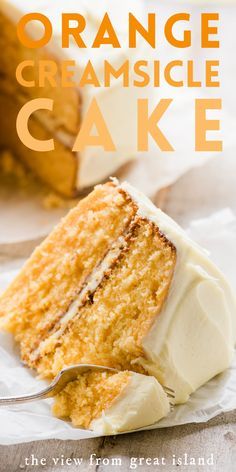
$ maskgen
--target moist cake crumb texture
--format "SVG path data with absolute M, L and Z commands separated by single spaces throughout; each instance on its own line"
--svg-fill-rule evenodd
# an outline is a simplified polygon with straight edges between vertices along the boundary
M 70 418 L 75 426 L 94 428 L 105 434 L 148 425 L 167 415 L 170 407 L 163 385 L 171 387 L 175 392 L 175 403 L 185 402 L 198 387 L 230 365 L 236 336 L 235 301 L 230 288 L 220 272 L 197 245 L 193 243 L 177 225 L 128 184 L 119 185 L 116 180 L 96 187 L 90 195 L 79 202 L 35 251 L 14 281 L 0 298 L 0 323 L 2 328 L 12 333 L 20 346 L 22 361 L 43 377 L 52 380 L 62 368 L 76 364 L 93 364 L 116 368 L 120 372 L 116 374 L 107 372 L 87 372 L 71 383 L 57 396 L 53 411 L 56 416 Z M 122 415 L 123 408 L 126 416 Z
M 69 383 L 61 393 L 56 398 L 53 408 L 54 415 L 60 418 L 70 418 L 74 426 L 88 428 L 93 420 L 102 415 L 103 411 L 109 408 L 127 385 L 130 377 L 130 372 L 121 372 L 114 374 L 105 371 L 101 373 L 95 372 L 85 373 L 79 376 L 77 380 Z
M 123 194 L 117 192 L 111 183 L 106 186 L 98 186 L 92 194 L 80 202 L 59 225 L 55 230 L 33 254 L 31 258 L 26 264 L 23 270 L 5 294 L 0 307 L 0 315 L 8 313 L 7 318 L 7 325 L 21 344 L 23 358 L 27 356 L 50 331 L 65 313 L 85 282 L 90 272 L 104 256 L 108 250 L 110 243 L 119 236 L 128 224 L 133 212 L 133 204 L 129 203 Z
M 62 336 L 47 339 L 41 357 L 38 362 L 38 371 L 43 374 L 55 375 L 63 366 L 78 363 L 93 363 L 123 369 L 140 369 L 137 363 L 140 356 L 143 356 L 142 339 L 150 328 L 153 320 L 159 312 L 167 294 L 175 263 L 175 253 L 173 247 L 166 242 L 158 233 L 153 225 L 139 218 L 128 236 L 128 245 L 121 254 L 92 297 L 88 299 L 77 315 L 69 322 Z

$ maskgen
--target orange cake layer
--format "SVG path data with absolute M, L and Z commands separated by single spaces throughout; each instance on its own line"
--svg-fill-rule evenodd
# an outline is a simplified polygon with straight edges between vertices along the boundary
M 141 369 L 135 364 L 140 356 L 144 356 L 142 345 L 142 339 L 150 329 L 154 320 L 160 311 L 167 296 L 175 265 L 175 251 L 172 245 L 160 234 L 155 226 L 146 220 L 137 217 L 126 236 L 124 245 L 112 266 L 108 268 L 101 282 L 95 291 L 77 311 L 73 309 L 73 315 L 68 317 L 65 324 L 63 317 L 57 330 L 42 343 L 36 357 L 28 358 L 27 362 L 38 370 L 42 375 L 53 376 L 66 365 L 81 363 L 88 363 L 99 364 L 114 367 L 118 369 Z
M 16 79 L 16 70 L 18 65 L 24 61 L 34 61 L 38 64 L 38 61 L 55 60 L 57 59 L 45 48 L 30 49 L 23 46 L 17 36 L 16 25 L 5 15 L 0 11 L 0 28 L 1 32 L 0 41 L 0 47 L 2 51 L 0 65 L 0 90 L 6 92 L 8 96 L 14 97 L 14 101 L 19 101 L 21 105 L 35 98 L 50 98 L 54 100 L 54 106 L 52 112 L 48 114 L 41 110 L 36 113 L 37 119 L 45 125 L 49 131 L 65 131 L 74 136 L 77 134 L 80 121 L 80 97 L 77 89 L 60 87 L 60 82 L 59 71 L 56 76 L 58 87 L 52 87 L 49 81 L 45 81 L 44 86 L 24 87 L 20 85 Z M 26 66 L 23 76 L 27 82 L 33 81 L 37 84 L 37 76 L 34 68 Z
M 130 377 L 130 372 L 120 372 L 116 374 L 104 371 L 100 373 L 96 372 L 85 373 L 79 376 L 77 381 L 70 382 L 60 394 L 56 397 L 56 401 L 53 407 L 53 412 L 55 416 L 65 419 L 71 419 L 74 426 L 80 427 L 89 428 L 92 421 L 102 415 L 103 411 L 109 408 L 127 385 Z
M 137 214 L 137 208 L 128 194 L 114 183 L 109 183 L 98 187 L 74 209 L 68 215 L 34 253 L 21 272 L 2 297 L 0 304 L 0 313 L 6 328 L 14 334 L 21 347 L 22 360 L 30 366 L 38 369 L 42 376 L 53 377 L 63 366 L 78 363 L 95 363 L 125 369 L 131 368 L 138 358 L 143 355 L 141 344 L 142 340 L 160 311 L 167 296 L 174 270 L 176 258 L 175 247 L 162 235 L 154 224 Z
M 48 81 L 44 87 L 23 87 L 16 81 L 16 68 L 22 61 L 41 61 L 54 60 L 59 61 L 45 49 L 27 49 L 20 42 L 17 37 L 15 24 L 5 15 L 0 10 L 0 48 L 2 52 L 0 64 L 0 104 L 1 110 L 8 110 L 7 116 L 1 112 L 0 127 L 0 148 L 10 149 L 14 154 L 18 158 L 43 181 L 58 192 L 67 197 L 73 196 L 77 193 L 76 183 L 79 167 L 79 161 L 71 149 L 79 128 L 81 111 L 80 100 L 80 94 L 76 88 L 63 88 L 59 85 L 60 81 L 59 72 L 56 77 L 58 87 L 52 87 Z M 30 120 L 30 131 L 33 137 L 40 140 L 47 140 L 54 137 L 55 149 L 47 152 L 40 152 L 30 149 L 23 144 L 16 133 L 16 118 L 22 106 L 30 100 L 43 97 L 53 99 L 53 110 L 49 112 L 44 110 L 38 110 Z M 27 67 L 24 72 L 24 79 L 29 82 L 37 79 L 35 71 L 32 67 Z M 58 138 L 60 133 L 68 135 L 67 142 Z
M 78 162 L 74 153 L 71 153 L 70 149 L 58 140 L 55 140 L 55 150 L 43 153 L 28 149 L 21 141 L 18 136 L 16 130 L 16 123 L 17 115 L 21 108 L 20 99 L 18 102 L 14 96 L 8 94 L 1 90 L 1 78 L 0 80 L 0 110 L 7 110 L 7 118 L 1 112 L 0 125 L 0 149 L 5 150 L 11 149 L 15 157 L 21 161 L 24 165 L 51 187 L 55 188 L 58 192 L 68 197 L 72 196 L 76 194 L 75 188 L 75 184 Z M 30 119 L 29 126 L 30 131 L 36 139 L 45 140 L 51 139 L 51 134 L 40 122 L 34 114 Z
M 0 318 L 14 334 L 21 345 L 22 358 L 27 359 L 32 350 L 36 349 L 41 340 L 48 336 L 50 332 L 68 310 L 75 297 L 77 297 L 91 272 L 104 257 L 110 246 L 127 228 L 135 212 L 135 207 L 128 196 L 111 183 L 99 186 L 86 198 L 81 201 L 56 228 L 52 233 L 35 251 L 19 275 L 1 298 L 0 307 Z
M 126 371 L 118 372 L 112 372 L 102 371 L 100 372 L 88 371 L 79 376 L 77 380 L 70 382 L 56 397 L 53 409 L 54 415 L 62 419 L 71 420 L 74 426 L 78 427 L 89 428 L 101 434 L 113 434 L 137 429 L 157 422 L 168 414 L 170 410 L 170 401 L 166 392 L 154 377 Z

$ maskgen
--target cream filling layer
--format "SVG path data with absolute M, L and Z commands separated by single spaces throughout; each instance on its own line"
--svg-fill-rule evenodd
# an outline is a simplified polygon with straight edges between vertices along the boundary
M 119 432 L 130 431 L 148 426 L 157 422 L 168 414 L 170 410 L 170 406 L 168 398 L 162 387 L 154 377 L 131 372 L 129 381 L 127 385 L 111 406 L 103 412 L 102 416 L 92 421 L 90 425 L 91 429 L 102 434 L 115 434 Z
M 188 238 L 187 234 L 170 218 L 159 209 L 154 206 L 144 195 L 127 183 L 123 183 L 120 187 L 129 194 L 138 207 L 138 214 L 148 219 L 158 226 L 159 230 L 175 245 L 177 252 L 177 263 L 168 298 L 165 303 L 161 313 L 157 318 L 150 331 L 143 341 L 143 346 L 147 359 L 139 358 L 139 362 L 164 385 L 168 386 L 175 390 L 177 403 L 185 402 L 191 393 L 215 375 L 229 367 L 232 359 L 236 337 L 236 303 L 235 298 L 229 285 L 220 271 L 210 260 L 206 252 Z
M 65 314 L 60 320 L 60 324 L 54 333 L 40 343 L 40 346 L 32 353 L 30 357 L 32 361 L 36 359 L 41 355 L 45 355 L 50 350 L 52 346 L 63 334 L 66 327 L 75 317 L 79 317 L 79 310 L 91 294 L 92 296 L 102 281 L 105 275 L 122 251 L 127 245 L 126 239 L 125 237 L 128 232 L 128 229 L 127 232 L 116 240 L 100 263 L 91 273 L 87 279 L 82 289 L 73 301 Z

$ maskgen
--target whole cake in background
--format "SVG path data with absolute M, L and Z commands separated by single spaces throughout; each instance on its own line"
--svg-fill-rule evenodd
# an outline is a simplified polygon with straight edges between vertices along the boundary
M 141 22 L 143 12 L 140 0 L 130 0 L 126 2 L 104 0 L 99 3 L 99 11 L 95 0 L 59 0 L 51 2 L 41 1 L 28 2 L 24 0 L 0 0 L 0 46 L 1 50 L 0 71 L 0 110 L 7 110 L 7 114 L 1 112 L 0 131 L 0 148 L 9 150 L 42 180 L 56 191 L 66 197 L 74 197 L 80 191 L 106 179 L 125 163 L 136 156 L 136 120 L 128 119 L 123 127 L 124 114 L 130 117 L 136 114 L 137 91 L 133 86 L 124 88 L 119 80 L 114 80 L 109 87 L 62 88 L 60 84 L 61 80 L 60 64 L 62 60 L 76 60 L 76 76 L 79 80 L 86 64 L 90 59 L 100 80 L 102 80 L 104 60 L 109 61 L 116 70 L 127 60 L 134 61 L 135 49 L 128 49 L 126 42 L 128 13 L 133 10 Z M 104 49 L 80 48 L 72 40 L 69 49 L 61 49 L 61 14 L 67 12 L 79 12 L 86 18 L 86 29 L 82 35 L 90 43 L 95 36 L 104 14 L 108 12 L 121 41 L 123 48 L 117 49 L 108 46 Z M 112 154 L 101 147 L 88 147 L 80 153 L 71 152 L 85 112 L 95 95 L 97 101 L 117 148 Z M 55 139 L 55 151 L 41 152 L 31 150 L 22 144 L 16 132 L 16 121 L 17 115 L 23 105 L 30 100 L 42 97 L 54 99 L 54 107 L 52 112 L 40 110 L 30 118 L 30 129 L 33 136 L 41 140 Z M 53 26 L 53 37 L 44 49 L 26 49 L 17 39 L 16 24 L 23 15 L 32 11 L 44 14 L 49 18 Z M 35 61 L 36 69 L 27 67 L 27 81 L 37 80 L 37 64 L 41 61 L 53 60 L 58 62 L 58 72 L 56 76 L 59 85 L 55 88 L 47 84 L 43 87 L 36 86 L 32 88 L 20 86 L 15 78 L 17 65 L 24 60 Z M 39 22 L 30 22 L 28 32 L 33 37 L 37 36 Z
M 222 274 L 209 259 L 207 253 L 194 243 L 178 225 L 129 184 L 113 181 L 98 187 L 77 205 L 35 251 L 16 278 L 0 299 L 0 326 L 13 334 L 20 347 L 23 362 L 45 378 L 52 379 L 63 367 L 79 363 L 102 365 L 115 368 L 120 372 L 86 373 L 70 384 L 56 398 L 54 413 L 61 418 L 71 418 L 75 426 L 90 428 L 106 434 L 143 427 L 152 424 L 168 414 L 170 405 L 165 386 L 175 390 L 174 404 L 188 401 L 189 395 L 210 379 L 230 366 L 232 360 L 236 335 L 236 302 L 230 287 Z

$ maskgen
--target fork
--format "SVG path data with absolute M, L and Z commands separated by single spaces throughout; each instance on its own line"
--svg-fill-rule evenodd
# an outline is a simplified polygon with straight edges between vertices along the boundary
M 0 397 L 0 406 L 15 405 L 29 402 L 53 397 L 62 391 L 66 386 L 70 382 L 76 380 L 78 376 L 90 370 L 95 371 L 111 371 L 116 373 L 120 372 L 116 369 L 112 368 L 98 365 L 86 364 L 78 364 L 62 369 L 51 383 L 49 386 L 38 392 L 32 394 L 28 394 L 21 396 Z M 163 387 L 168 397 L 174 398 L 174 391 L 168 387 Z

